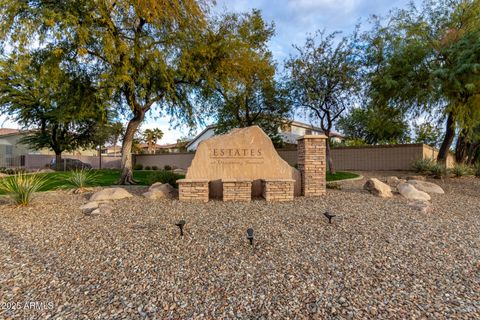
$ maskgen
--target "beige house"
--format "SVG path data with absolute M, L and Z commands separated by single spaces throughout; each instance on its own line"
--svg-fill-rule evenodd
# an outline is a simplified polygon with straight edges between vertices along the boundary
M 33 149 L 26 145 L 19 142 L 21 138 L 27 134 L 27 132 L 16 129 L 6 128 L 0 128 L 0 167 L 14 167 L 23 166 L 22 160 L 22 156 L 34 154 L 43 155 L 50 155 L 55 156 L 54 152 L 46 148 L 38 150 Z M 88 149 L 84 150 L 80 150 L 72 152 L 65 152 L 61 155 L 82 155 L 93 156 L 97 155 L 97 151 L 94 149 Z
M 285 123 L 277 129 L 280 137 L 286 145 L 297 145 L 297 139 L 305 135 L 320 135 L 324 133 L 321 128 L 308 124 L 297 121 L 290 121 Z M 215 135 L 215 125 L 208 126 L 186 145 L 187 151 L 195 151 L 201 141 L 205 140 Z M 336 132 L 332 132 L 330 136 L 332 141 L 337 142 L 343 141 L 345 137 L 341 134 Z

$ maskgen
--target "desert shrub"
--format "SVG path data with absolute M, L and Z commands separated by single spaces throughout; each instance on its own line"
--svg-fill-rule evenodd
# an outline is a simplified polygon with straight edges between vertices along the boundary
M 326 186 L 327 189 L 342 190 L 342 188 L 340 184 L 332 182 L 333 183 L 327 183 Z
M 415 171 L 415 172 L 424 174 L 431 173 L 431 170 L 433 166 L 436 166 L 436 161 L 433 159 L 428 158 L 426 159 L 419 159 L 413 162 L 412 167 Z
M 98 184 L 98 175 L 97 171 L 86 169 L 75 169 L 70 172 L 68 178 L 66 179 L 67 183 L 67 186 L 81 189 L 92 186 Z
M 439 164 L 435 164 L 430 167 L 429 173 L 435 177 L 436 178 L 441 178 L 445 176 L 446 176 L 447 172 L 446 168 L 443 165 Z
M 164 168 L 164 170 L 172 170 L 172 167 L 169 165 L 165 165 Z
M 143 165 L 141 164 L 135 164 L 134 166 L 134 170 L 143 170 Z
M 24 172 L 20 172 L 10 177 L 5 178 L 0 180 L 0 192 L 4 193 L 11 197 L 16 204 L 20 205 L 25 206 L 29 204 L 35 192 L 40 191 L 48 182 L 47 176 L 36 173 L 32 174 L 28 174 Z
M 151 170 L 151 167 L 149 166 L 145 166 L 145 168 L 143 169 L 147 170 Z
M 157 171 L 151 175 L 150 176 L 148 181 L 150 185 L 151 184 L 158 182 L 164 183 L 168 183 L 176 188 L 178 187 L 177 180 L 183 178 L 183 176 L 178 175 L 172 172 L 173 171 L 164 170 L 160 170 L 158 171 Z
M 451 171 L 456 177 L 460 177 L 473 174 L 473 171 L 471 167 L 467 165 L 461 164 L 455 164 L 455 165 L 451 170 Z
M 156 165 L 152 166 L 152 170 L 158 170 L 158 166 L 154 166 Z

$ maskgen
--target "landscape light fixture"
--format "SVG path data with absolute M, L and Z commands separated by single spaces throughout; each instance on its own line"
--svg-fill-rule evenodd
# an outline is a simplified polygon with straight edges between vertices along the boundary
M 331 222 L 332 218 L 336 216 L 336 215 L 331 213 L 328 211 L 327 210 L 324 214 L 324 216 L 328 219 L 330 224 L 331 224 Z
M 183 228 L 186 223 L 185 220 L 180 220 L 179 222 L 175 224 L 178 228 L 179 226 L 180 231 L 180 235 L 182 236 L 184 235 L 183 232 Z
M 254 230 L 252 228 L 248 228 L 246 232 L 246 236 L 249 241 L 250 241 L 250 245 L 254 245 L 253 244 L 254 235 L 253 237 Z

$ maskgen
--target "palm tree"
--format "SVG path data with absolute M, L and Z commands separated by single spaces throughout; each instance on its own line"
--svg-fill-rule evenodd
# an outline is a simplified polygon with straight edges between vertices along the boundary
M 154 128 L 156 129 L 147 129 L 143 132 L 143 136 L 145 141 L 147 144 L 149 153 L 153 154 L 154 153 L 156 148 L 155 148 L 157 141 L 163 137 L 163 132 L 158 128 Z

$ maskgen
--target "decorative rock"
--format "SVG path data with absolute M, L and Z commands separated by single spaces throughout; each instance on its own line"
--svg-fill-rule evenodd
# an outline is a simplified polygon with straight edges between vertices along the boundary
M 95 201 L 92 201 L 80 206 L 80 208 L 82 211 L 82 212 L 86 214 L 91 213 L 91 212 L 99 207 L 99 203 Z
M 433 212 L 433 207 L 431 203 L 427 201 L 417 201 L 407 204 L 411 207 L 423 213 L 429 213 Z
M 432 198 L 428 194 L 422 191 L 418 190 L 412 185 L 408 183 L 400 183 L 397 187 L 398 190 L 401 195 L 410 200 L 428 201 Z
M 387 184 L 392 187 L 396 187 L 398 184 L 406 182 L 406 180 L 402 179 L 397 178 L 399 177 L 394 176 L 390 176 L 386 178 L 386 184 Z
M 126 198 L 133 197 L 133 195 L 123 188 L 116 187 L 114 188 L 107 188 L 99 191 L 95 193 L 91 196 L 90 201 L 114 200 L 122 199 Z
M 424 176 L 419 175 L 415 175 L 413 176 L 407 176 L 406 178 L 407 182 L 409 180 L 414 180 L 425 181 L 426 179 L 426 177 Z
M 375 178 L 370 178 L 372 179 L 368 179 L 364 186 L 364 189 L 377 196 L 384 198 L 388 198 L 393 196 L 390 186 L 386 184 Z
M 429 193 L 443 194 L 445 193 L 443 189 L 439 186 L 437 184 L 425 181 L 413 180 L 409 180 L 408 183 L 412 185 L 417 189 L 424 192 Z
M 101 213 L 101 210 L 98 208 L 94 210 L 89 213 L 89 215 L 97 215 Z
M 174 188 L 174 187 L 167 183 L 163 184 L 159 182 L 157 182 L 150 186 L 149 191 L 143 194 L 144 197 L 147 198 L 154 200 L 161 199 L 170 199 L 177 198 L 178 196 L 178 190 Z
M 110 213 L 113 209 L 112 205 L 108 203 L 102 203 L 100 204 L 98 209 L 103 213 Z
M 186 175 L 187 171 L 183 169 L 179 168 L 175 169 L 174 168 L 173 173 L 174 173 L 178 175 Z

